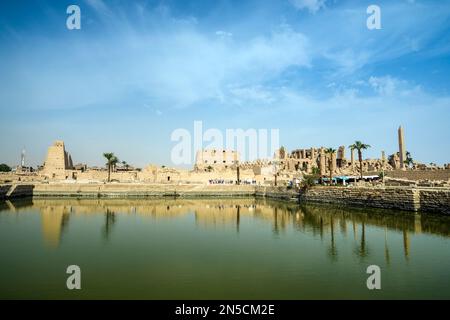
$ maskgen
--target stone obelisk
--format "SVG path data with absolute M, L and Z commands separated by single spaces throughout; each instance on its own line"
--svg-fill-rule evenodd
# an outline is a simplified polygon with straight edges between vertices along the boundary
M 398 135 L 399 149 L 400 167 L 403 171 L 406 167 L 405 163 L 406 157 L 406 149 L 404 139 L 404 132 L 402 127 L 400 126 L 398 130 Z
M 326 165 L 325 154 L 325 150 L 322 146 L 320 149 L 320 175 L 323 176 L 324 176 L 326 172 L 325 171 Z

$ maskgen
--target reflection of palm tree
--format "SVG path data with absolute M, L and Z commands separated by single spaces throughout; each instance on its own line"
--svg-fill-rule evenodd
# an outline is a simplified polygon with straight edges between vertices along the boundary
M 340 222 L 340 230 L 342 234 L 346 237 L 347 235 L 347 224 L 345 219 L 345 215 L 343 215 L 339 222 Z
M 363 220 L 362 222 L 362 226 L 361 243 L 361 250 L 364 251 L 365 251 L 365 243 L 366 245 L 365 236 L 365 224 Z
M 106 209 L 105 220 L 104 232 L 104 236 L 107 240 L 108 238 L 112 228 L 116 221 L 116 217 L 115 212 L 111 211 L 110 209 Z
M 409 238 L 408 233 L 405 227 L 403 230 L 403 239 L 404 251 L 405 259 L 408 260 L 409 258 Z
M 240 205 L 237 205 L 237 212 L 236 227 L 237 233 L 239 233 L 240 221 Z
M 277 235 L 279 234 L 278 221 L 278 209 L 275 205 L 274 210 L 274 225 L 273 232 L 276 236 Z
M 368 256 L 368 250 L 365 237 L 365 223 L 363 219 L 362 224 L 362 228 L 361 239 L 359 247 L 357 249 L 357 254 L 362 258 L 366 258 L 364 257 Z
M 321 240 L 323 240 L 323 224 L 324 226 L 323 222 L 323 218 L 321 217 L 320 217 L 320 222 L 319 227 Z
M 385 257 L 387 265 L 391 264 L 390 263 L 390 257 L 388 245 L 387 238 L 387 227 L 385 227 Z
M 331 246 L 329 252 L 329 254 L 332 259 L 333 260 L 337 260 L 337 249 L 335 245 L 334 232 L 334 221 L 332 216 L 331 218 Z

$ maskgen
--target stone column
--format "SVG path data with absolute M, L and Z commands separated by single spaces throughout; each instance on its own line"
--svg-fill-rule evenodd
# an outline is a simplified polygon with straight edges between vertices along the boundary
M 300 151 L 300 159 L 304 159 L 305 157 L 305 151 L 306 150 L 302 149 Z
M 354 163 L 355 165 L 354 160 L 355 160 L 354 157 L 354 151 L 356 150 L 352 149 L 351 150 L 351 165 L 353 169 L 354 167 Z
M 321 147 L 320 150 L 320 175 L 325 175 L 326 171 L 326 166 L 325 151 L 323 147 Z
M 405 162 L 406 158 L 406 151 L 404 139 L 404 135 L 403 128 L 400 126 L 398 130 L 398 135 L 399 151 L 400 163 L 400 167 L 403 171 L 406 168 L 404 160 Z
M 345 159 L 345 146 L 341 146 L 338 148 L 337 159 L 337 165 L 340 169 L 342 167 Z
M 306 165 L 306 171 L 308 174 L 312 172 L 312 167 L 310 162 L 307 162 Z
M 334 152 L 330 155 L 331 159 L 331 168 L 330 168 L 333 173 L 336 171 L 336 152 Z

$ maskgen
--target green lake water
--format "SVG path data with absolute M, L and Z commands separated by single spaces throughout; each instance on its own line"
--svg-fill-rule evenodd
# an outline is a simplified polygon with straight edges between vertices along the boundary
M 0 299 L 311 299 L 408 299 L 427 298 L 450 299 L 450 218 L 382 210 L 344 208 L 315 205 L 304 205 L 264 200 L 236 199 L 175 200 L 169 199 L 147 200 L 113 199 L 109 200 L 40 199 L 0 202 Z M 81 290 L 68 290 L 66 285 L 68 265 L 78 265 L 81 269 Z M 381 269 L 381 290 L 368 290 L 366 267 L 377 264 Z

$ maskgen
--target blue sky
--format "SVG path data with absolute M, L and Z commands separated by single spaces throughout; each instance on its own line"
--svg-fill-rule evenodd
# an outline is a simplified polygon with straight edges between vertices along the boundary
M 151 163 L 170 165 L 170 152 L 176 143 L 170 140 L 171 132 L 179 127 L 193 131 L 193 121 L 202 120 L 204 128 L 280 129 L 280 143 L 290 149 L 317 146 L 336 147 L 360 140 L 371 145 L 366 157 L 378 157 L 383 149 L 389 155 L 397 150 L 396 130 L 399 125 L 404 125 L 407 148 L 418 162 L 450 163 L 449 130 L 450 102 L 450 1 L 372 1 L 307 0 L 241 1 L 222 0 L 144 1 L 59 0 L 55 1 L 0 1 L 0 163 L 19 164 L 21 148 L 26 147 L 28 164 L 37 165 L 44 161 L 47 148 L 54 140 L 63 139 L 75 162 L 103 165 L 102 152 L 112 151 L 128 163 L 141 166 Z M 66 25 L 66 7 L 75 3 L 81 7 L 81 30 L 67 30 Z M 366 7 L 375 3 L 381 7 L 381 30 L 368 30 Z

